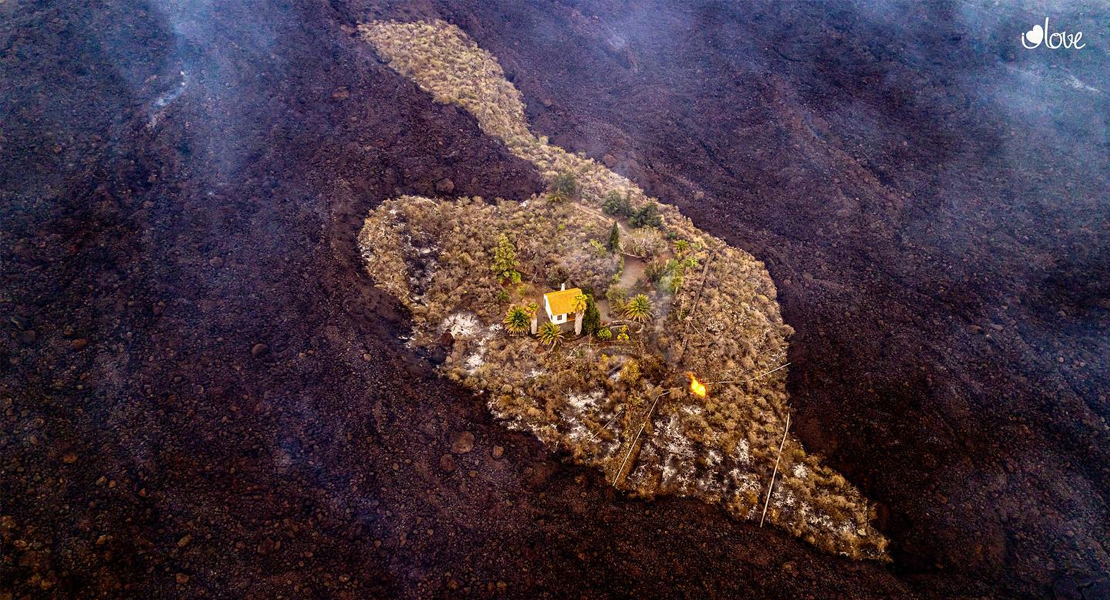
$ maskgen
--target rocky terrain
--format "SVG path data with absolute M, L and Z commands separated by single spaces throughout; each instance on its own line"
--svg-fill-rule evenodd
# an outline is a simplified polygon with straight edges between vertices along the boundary
M 0 598 L 163 597 L 816 597 L 1107 597 L 1110 381 L 1110 197 L 1105 19 L 1094 4 L 1055 7 L 1054 21 L 1086 30 L 1090 45 L 1078 54 L 1024 51 L 1016 37 L 1045 10 L 983 4 L 789 3 L 750 9 L 717 3 L 529 2 L 40 3 L 0 2 L 0 311 L 4 316 L 0 384 Z M 532 128 L 566 150 L 583 152 L 679 207 L 698 227 L 766 261 L 793 336 L 788 385 L 800 440 L 879 504 L 878 529 L 891 540 L 889 566 L 830 557 L 783 532 L 729 520 L 719 508 L 684 499 L 628 500 L 591 470 L 494 421 L 481 398 L 444 379 L 404 344 L 408 314 L 366 276 L 354 241 L 365 214 L 387 198 L 403 194 L 526 198 L 543 188 L 543 177 L 456 107 L 444 106 L 381 62 L 356 31 L 368 19 L 444 18 L 496 55 L 523 96 Z

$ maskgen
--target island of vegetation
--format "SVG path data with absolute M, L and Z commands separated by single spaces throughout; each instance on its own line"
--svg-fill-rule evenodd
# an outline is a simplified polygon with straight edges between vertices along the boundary
M 769 522 L 823 549 L 855 558 L 886 559 L 886 539 L 871 525 L 875 509 L 849 482 L 807 453 L 790 433 L 785 354 L 792 329 L 781 321 L 774 284 L 762 262 L 698 228 L 674 208 L 647 196 L 626 178 L 581 155 L 569 153 L 528 130 L 521 95 L 506 79 L 497 61 L 454 26 L 441 22 L 372 22 L 359 28 L 383 59 L 438 100 L 469 110 L 486 133 L 501 139 L 514 154 L 532 162 L 549 183 L 548 191 L 522 202 L 478 198 L 438 199 L 405 195 L 382 203 L 370 213 L 359 236 L 359 246 L 374 283 L 398 298 L 412 312 L 414 346 L 451 348 L 440 368 L 449 377 L 484 395 L 492 412 L 510 427 L 529 431 L 544 442 L 568 451 L 576 461 L 602 469 L 613 486 L 645 498 L 672 493 L 716 503 L 738 518 Z

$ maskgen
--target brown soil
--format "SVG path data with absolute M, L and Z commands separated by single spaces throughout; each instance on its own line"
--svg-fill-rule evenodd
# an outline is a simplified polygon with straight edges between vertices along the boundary
M 1106 429 L 1109 239 L 1105 129 L 1106 101 L 1085 95 L 1054 114 L 1023 113 L 1049 148 L 1018 150 L 1008 115 L 946 78 L 955 72 L 993 83 L 995 60 L 940 15 L 910 12 L 895 19 L 791 3 L 779 12 L 739 15 L 718 4 L 632 8 L 623 4 L 417 3 L 408 12 L 333 4 L 332 3 L 0 4 L 0 219 L 0 307 L 7 329 L 0 343 L 1 598 L 156 597 L 894 597 L 948 595 L 1106 597 L 1110 433 Z M 802 439 L 883 506 L 880 528 L 892 539 L 895 562 L 890 568 L 829 557 L 778 531 L 738 523 L 694 500 L 624 500 L 590 470 L 567 465 L 533 439 L 494 424 L 480 400 L 444 380 L 401 344 L 407 317 L 363 273 L 354 240 L 365 213 L 382 199 L 402 193 L 527 197 L 542 185 L 535 172 L 481 132 L 463 111 L 439 105 L 378 62 L 351 27 L 360 20 L 413 13 L 454 21 L 499 58 L 528 101 L 530 123 L 560 146 L 612 159 L 651 194 L 675 202 L 700 226 L 767 261 L 779 285 L 786 321 L 794 326 L 790 388 Z M 893 21 L 934 27 L 909 46 L 892 37 Z M 1095 57 L 1075 70 L 1094 87 L 1110 90 Z M 1071 150 L 1048 133 L 1086 136 Z

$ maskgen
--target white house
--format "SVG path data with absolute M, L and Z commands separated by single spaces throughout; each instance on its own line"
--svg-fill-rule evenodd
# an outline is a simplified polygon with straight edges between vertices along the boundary
M 580 288 L 567 289 L 564 283 L 559 291 L 555 291 L 544 294 L 544 307 L 549 320 L 553 323 L 558 324 L 568 323 L 568 319 L 576 314 L 573 309 L 574 303 L 574 298 L 582 293 Z

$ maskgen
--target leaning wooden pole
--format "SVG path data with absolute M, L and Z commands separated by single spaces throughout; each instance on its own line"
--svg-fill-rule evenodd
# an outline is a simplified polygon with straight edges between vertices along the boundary
M 591 442 L 599 436 L 601 431 L 607 430 L 610 425 L 623 413 L 624 407 L 620 406 L 617 411 L 613 418 L 608 421 L 599 431 L 593 433 L 587 442 Z
M 783 437 L 781 442 L 771 480 L 769 486 L 759 526 L 762 527 L 765 519 L 775 479 L 780 462 L 782 453 L 788 433 L 790 422 L 790 416 L 788 412 L 786 420 L 786 424 Z
M 756 376 L 745 380 L 725 380 L 713 382 L 707 382 L 711 384 L 718 384 L 748 383 L 756 380 L 788 367 L 792 363 L 788 362 L 774 369 L 767 371 Z
M 670 389 L 659 394 L 653 402 L 644 420 L 632 441 L 630 448 L 619 468 L 611 485 L 615 487 L 619 481 L 622 474 L 636 446 L 637 442 L 647 425 L 655 408 L 658 403 L 660 398 L 670 393 Z

